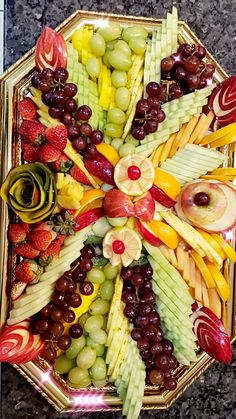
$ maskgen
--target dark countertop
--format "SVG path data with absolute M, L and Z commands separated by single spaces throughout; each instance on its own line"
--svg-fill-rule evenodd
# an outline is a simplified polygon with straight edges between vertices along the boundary
M 170 9 L 172 4 L 177 5 L 181 19 L 186 21 L 209 50 L 227 71 L 231 74 L 236 74 L 235 58 L 236 36 L 236 0 L 179 0 L 175 1 L 167 0 L 163 1 L 147 0 L 143 1 L 127 0 L 112 1 L 108 0 L 99 1 L 85 0 L 81 1 L 71 0 L 8 0 L 5 23 L 5 68 L 12 64 L 30 48 L 34 45 L 42 27 L 46 24 L 54 28 L 77 9 L 104 11 L 108 10 L 113 13 L 152 17 L 163 17 Z M 231 419 L 236 418 L 236 351 L 234 347 L 234 362 L 229 366 L 216 363 L 188 389 L 182 397 L 168 411 L 144 411 L 140 417 L 144 419 L 152 419 L 157 417 L 161 419 L 183 418 L 194 419 L 215 419 L 224 418 Z M 4 419 L 27 418 L 54 419 L 62 417 L 10 366 L 3 364 L 2 369 L 2 399 L 0 416 Z M 110 418 L 115 419 L 122 418 L 120 413 L 113 413 L 101 414 L 92 413 L 88 414 L 82 414 L 66 415 L 71 418 L 79 417 L 83 419 L 91 418 L 96 419 Z

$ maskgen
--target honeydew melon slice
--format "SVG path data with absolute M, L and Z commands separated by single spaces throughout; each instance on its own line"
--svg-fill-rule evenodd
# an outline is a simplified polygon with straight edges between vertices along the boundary
M 51 291 L 43 297 L 38 300 L 31 301 L 27 306 L 27 307 L 17 309 L 13 309 L 10 311 L 10 315 L 8 320 L 7 322 L 9 325 L 19 323 L 24 320 L 32 316 L 39 311 L 46 305 L 50 302 L 52 294 L 52 291 Z
M 14 303 L 13 305 L 14 309 L 18 309 L 19 308 L 24 307 L 30 303 L 31 302 L 35 301 L 35 295 L 33 294 L 27 294 L 25 293 L 17 299 Z M 41 290 L 37 292 L 37 299 L 38 299 L 49 293 L 54 291 L 54 288 L 53 283 L 51 286 L 42 288 Z

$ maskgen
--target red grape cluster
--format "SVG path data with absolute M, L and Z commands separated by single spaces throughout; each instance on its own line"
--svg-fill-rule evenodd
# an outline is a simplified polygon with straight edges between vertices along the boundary
M 83 333 L 82 327 L 77 323 L 72 324 L 69 329 L 68 333 L 64 334 L 64 323 L 73 323 L 75 319 L 75 312 L 70 308 L 78 308 L 82 303 L 81 295 L 91 295 L 94 290 L 94 286 L 90 281 L 86 281 L 86 273 L 91 270 L 93 266 L 92 258 L 95 256 L 95 249 L 90 245 L 85 245 L 81 252 L 81 256 L 79 257 L 75 268 L 65 272 L 56 282 L 54 293 L 52 297 L 52 302 L 41 309 L 31 326 L 33 332 L 40 334 L 42 339 L 47 343 L 43 353 L 41 355 L 46 361 L 53 362 L 57 356 L 57 348 L 65 351 L 71 346 L 71 338 L 79 338 Z
M 208 84 L 212 83 L 212 79 L 215 69 L 214 65 L 210 63 L 206 63 L 202 60 L 206 57 L 206 51 L 204 47 L 200 45 L 191 45 L 184 43 L 178 48 L 178 52 L 161 60 L 161 78 L 164 82 L 167 81 L 168 90 L 167 99 L 168 100 L 176 99 L 186 93 L 206 87 Z
M 155 295 L 152 290 L 152 284 L 151 280 L 153 272 L 152 268 L 149 263 L 146 265 L 122 268 L 121 275 L 124 281 L 122 296 L 122 300 L 126 305 L 124 309 L 124 313 L 129 320 L 134 326 L 131 332 L 131 336 L 136 342 L 142 358 L 146 366 L 147 377 L 146 379 L 147 383 L 155 385 L 162 385 L 169 390 L 174 390 L 177 384 L 171 373 L 177 365 L 177 361 L 173 353 L 173 344 L 167 339 L 163 338 L 163 332 L 160 326 L 160 318 L 155 309 Z
M 158 124 L 164 121 L 165 117 L 165 114 L 163 110 L 161 110 L 161 103 L 165 101 L 166 87 L 165 85 L 161 86 L 155 82 L 149 82 L 146 87 L 146 91 L 148 96 L 147 99 L 141 99 L 137 102 L 136 107 L 136 112 L 132 123 L 131 132 L 133 137 L 141 142 L 145 137 L 148 134 L 156 132 L 158 128 Z

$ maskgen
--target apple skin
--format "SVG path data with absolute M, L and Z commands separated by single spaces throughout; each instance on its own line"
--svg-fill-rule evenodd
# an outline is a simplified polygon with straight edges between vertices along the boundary
M 85 166 L 88 171 L 92 176 L 96 176 L 97 178 L 110 185 L 115 185 L 114 180 L 114 168 L 112 164 L 100 153 L 98 153 L 93 159 L 89 159 L 85 157 L 84 157 L 83 161 Z
M 153 219 L 155 211 L 155 202 L 150 192 L 147 192 L 146 195 L 137 200 L 136 201 L 134 205 L 135 209 L 135 216 L 140 219 L 147 222 L 151 221 Z
M 35 62 L 37 69 L 41 71 L 45 68 L 50 68 L 54 70 L 59 67 L 66 68 L 67 62 L 67 48 L 66 43 L 62 35 L 58 33 L 52 29 L 46 26 L 43 30 L 37 41 L 36 45 L 35 54 Z
M 146 223 L 139 221 L 141 220 L 136 220 L 136 226 L 139 233 L 142 237 L 145 240 L 153 246 L 158 247 L 163 244 L 163 242 L 151 232 Z
M 154 184 L 153 184 L 149 191 L 154 199 L 155 200 L 167 208 L 171 208 L 175 206 L 176 201 L 172 200 L 168 195 Z
M 217 118 L 218 122 L 221 126 L 225 126 L 230 124 L 236 121 L 236 76 L 231 76 L 218 85 L 213 91 L 210 97 L 209 104 L 210 109 L 212 109 Z
M 70 170 L 70 174 L 75 180 L 84 184 L 87 185 L 91 186 L 91 183 L 87 177 L 83 172 L 78 166 L 73 166 Z
M 221 187 L 221 185 L 217 183 L 213 183 L 202 181 L 192 183 L 188 184 L 182 191 L 180 197 L 180 204 L 183 212 L 188 219 L 192 222 L 202 226 L 206 225 L 212 222 L 216 221 L 221 218 L 225 211 L 227 207 L 227 199 L 225 194 Z M 210 200 L 209 205 L 203 206 L 199 206 L 194 203 L 194 199 L 195 195 L 200 192 L 204 192 L 209 196 Z
M 73 228 L 75 232 L 79 231 L 93 223 L 103 216 L 104 216 L 104 212 L 102 208 L 94 208 L 96 209 L 92 209 L 80 215 L 80 214 L 73 220 L 76 221 L 76 226 Z

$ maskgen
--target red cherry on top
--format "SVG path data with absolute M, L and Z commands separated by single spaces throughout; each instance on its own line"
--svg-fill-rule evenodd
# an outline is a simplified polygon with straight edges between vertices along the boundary
M 141 175 L 141 171 L 138 166 L 133 165 L 128 168 L 128 176 L 130 180 L 137 180 L 139 179 Z
M 120 240 L 115 240 L 112 245 L 112 246 L 114 253 L 119 254 L 123 254 L 125 250 L 125 247 L 124 243 Z

